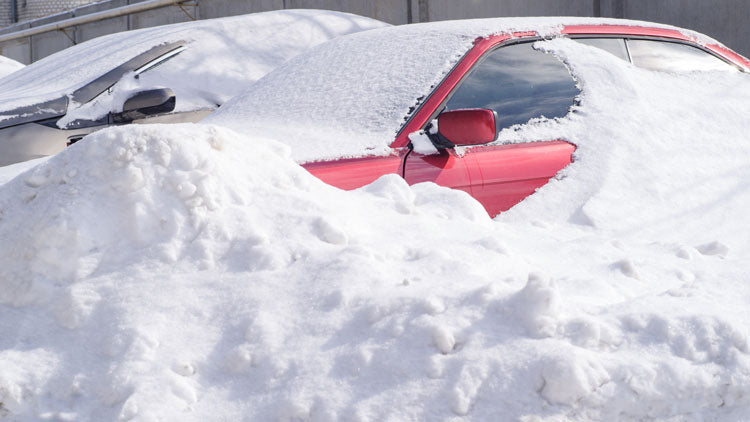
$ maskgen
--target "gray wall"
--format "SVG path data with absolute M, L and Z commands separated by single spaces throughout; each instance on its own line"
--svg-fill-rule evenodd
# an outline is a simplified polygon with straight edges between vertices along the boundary
M 744 55 L 750 55 L 750 4 L 747 0 L 496 0 L 195 0 L 180 7 L 173 6 L 82 25 L 63 32 L 51 32 L 23 39 L 0 43 L 0 54 L 28 64 L 76 43 L 110 33 L 196 19 L 204 19 L 287 8 L 314 8 L 344 11 L 371 17 L 395 24 L 453 19 L 504 16 L 529 16 L 550 15 L 615 17 L 646 20 L 676 25 L 697 30 L 715 38 Z M 53 16 L 5 28 L 0 33 L 6 33 L 86 14 L 134 3 L 142 0 L 107 0 Z
M 674 25 L 698 31 L 713 37 L 734 50 L 746 56 L 750 56 L 750 1 L 744 0 L 600 0 L 602 16 L 608 16 L 657 22 Z

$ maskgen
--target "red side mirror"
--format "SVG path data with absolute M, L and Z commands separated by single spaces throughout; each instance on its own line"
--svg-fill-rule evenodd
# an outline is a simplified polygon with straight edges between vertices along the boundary
M 494 141 L 496 132 L 495 112 L 488 109 L 463 109 L 443 112 L 438 117 L 438 130 L 440 134 L 450 141 L 459 146 L 464 145 L 474 145 L 485 144 Z

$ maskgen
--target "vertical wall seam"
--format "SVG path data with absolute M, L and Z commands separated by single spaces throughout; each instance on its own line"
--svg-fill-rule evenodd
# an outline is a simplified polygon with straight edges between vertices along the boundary
M 418 0 L 419 14 L 419 22 L 428 22 L 430 21 L 429 16 L 429 11 L 428 0 Z

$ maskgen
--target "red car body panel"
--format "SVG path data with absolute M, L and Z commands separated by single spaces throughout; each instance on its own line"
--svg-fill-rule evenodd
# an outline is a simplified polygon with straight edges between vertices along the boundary
M 465 191 L 473 196 L 472 186 L 482 182 L 479 174 L 472 179 L 467 160 L 460 156 L 453 150 L 442 150 L 440 154 L 430 155 L 424 155 L 413 153 L 408 156 L 405 163 L 407 170 L 404 176 L 407 183 L 412 184 L 424 182 L 433 182 L 442 186 L 448 187 Z
M 393 155 L 383 157 L 379 156 L 350 159 L 341 159 L 333 161 L 325 161 L 308 163 L 302 165 L 306 170 L 324 182 L 345 190 L 355 189 L 371 183 L 385 174 L 403 174 L 403 166 L 406 149 L 395 150 Z
M 537 142 L 519 144 L 478 146 L 467 148 L 465 154 L 459 155 L 453 150 L 446 150 L 437 155 L 422 155 L 415 153 L 407 153 L 410 141 L 408 135 L 425 127 L 464 76 L 486 52 L 511 39 L 538 36 L 533 32 L 522 32 L 511 34 L 500 34 L 477 39 L 471 48 L 417 110 L 400 131 L 390 146 L 395 150 L 392 156 L 337 160 L 304 164 L 307 170 L 325 182 L 343 189 L 354 189 L 370 183 L 382 175 L 392 173 L 401 174 L 409 184 L 429 181 L 444 186 L 468 192 L 483 204 L 488 213 L 493 216 L 512 207 L 544 185 L 562 169 L 571 163 L 575 146 L 567 142 L 541 139 Z M 673 29 L 620 25 L 575 25 L 564 27 L 562 33 L 572 35 L 614 35 L 667 38 L 700 44 L 695 38 Z M 750 70 L 750 61 L 717 43 L 703 46 L 745 70 Z
M 484 109 L 465 109 L 441 113 L 438 117 L 438 132 L 455 144 L 460 146 L 475 145 L 481 145 L 489 143 L 495 139 L 496 133 L 496 123 L 495 114 L 492 110 Z
M 485 208 L 490 215 L 496 215 L 509 209 L 544 185 L 561 170 L 571 163 L 575 145 L 562 141 L 548 141 L 518 144 L 480 146 L 468 149 L 464 157 L 469 167 L 476 168 L 481 178 L 481 183 L 474 184 L 471 193 Z

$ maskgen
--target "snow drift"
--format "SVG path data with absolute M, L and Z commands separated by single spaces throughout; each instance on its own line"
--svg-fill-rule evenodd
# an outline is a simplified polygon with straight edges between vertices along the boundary
M 562 175 L 508 213 L 493 220 L 466 194 L 427 183 L 409 187 L 395 174 L 348 193 L 323 184 L 294 163 L 288 145 L 208 124 L 107 128 L 0 186 L 0 420 L 279 420 L 283 421 L 380 420 L 739 420 L 750 411 L 750 369 L 747 223 L 742 214 L 750 203 L 746 178 L 750 146 L 747 142 L 750 84 L 745 75 L 704 74 L 670 75 L 636 69 L 598 50 L 564 39 L 537 44 L 569 62 L 583 89 L 581 104 L 566 119 L 533 122 L 501 135 L 504 142 L 560 136 L 578 145 L 576 160 Z

